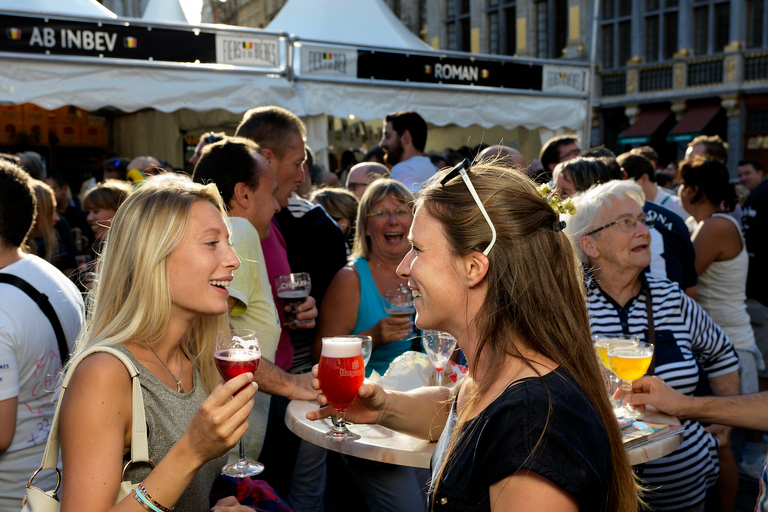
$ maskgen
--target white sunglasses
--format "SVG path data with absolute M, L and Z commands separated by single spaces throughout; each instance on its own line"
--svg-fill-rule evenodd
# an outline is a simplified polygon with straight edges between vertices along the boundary
M 467 165 L 469 160 L 465 159 L 463 161 L 451 169 L 441 181 L 441 186 L 460 174 L 469 191 L 489 226 L 492 233 L 492 240 L 483 252 L 484 255 L 487 256 L 495 244 L 496 238 L 496 231 L 494 226 L 471 181 L 467 172 L 471 165 Z

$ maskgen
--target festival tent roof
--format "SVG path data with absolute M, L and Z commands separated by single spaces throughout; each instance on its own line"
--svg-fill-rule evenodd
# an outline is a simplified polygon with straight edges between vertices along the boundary
M 382 0 L 288 0 L 267 28 L 267 30 L 297 35 L 304 39 L 355 45 L 382 47 L 410 50 L 427 50 L 432 49 L 408 29 Z
M 143 14 L 142 19 L 149 22 L 156 21 L 167 22 L 190 23 L 178 0 L 149 0 Z
M 85 17 L 96 18 L 117 18 L 115 14 L 95 0 L 27 0 L 23 1 L 17 0 L 0 0 L 0 11 L 11 11 L 45 15 L 46 14 L 65 16 Z

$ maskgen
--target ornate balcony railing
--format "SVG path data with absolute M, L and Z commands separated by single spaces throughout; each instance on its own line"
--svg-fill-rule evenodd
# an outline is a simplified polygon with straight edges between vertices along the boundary
M 656 91 L 669 90 L 673 88 L 673 66 L 671 63 L 657 66 L 651 66 L 640 69 L 639 74 L 639 92 L 651 92 Z
M 688 61 L 688 75 L 687 86 L 693 86 L 709 85 L 723 82 L 723 60 L 722 56 L 706 58 Z

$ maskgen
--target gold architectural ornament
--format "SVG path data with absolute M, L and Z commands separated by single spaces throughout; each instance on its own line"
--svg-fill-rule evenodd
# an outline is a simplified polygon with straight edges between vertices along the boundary
M 733 94 L 721 96 L 721 106 L 726 109 L 726 113 L 727 117 L 738 117 L 740 114 L 740 110 L 741 100 L 739 94 Z
M 727 44 L 724 48 L 724 53 L 729 53 L 741 51 L 743 47 L 742 42 L 737 40 L 738 41 L 732 41 Z
M 768 150 L 768 136 L 757 136 L 755 137 L 750 137 L 747 142 L 747 148 L 751 150 L 755 150 L 764 149 Z
M 640 113 L 640 109 L 639 105 L 627 105 L 624 112 L 629 121 L 630 125 L 633 125 L 636 121 Z
M 686 66 L 682 63 L 675 63 L 673 67 L 673 85 L 674 89 L 681 89 L 685 88 L 685 79 L 686 75 L 685 70 Z
M 691 53 L 690 49 L 682 48 L 673 54 L 673 59 L 683 59 L 689 57 L 690 57 Z
M 527 45 L 526 42 L 527 18 L 523 17 L 516 19 L 516 41 L 518 54 L 521 50 L 525 50 Z
M 569 28 L 568 33 L 569 37 L 569 41 L 574 41 L 580 39 L 580 9 L 578 5 L 569 7 Z
M 736 81 L 736 61 L 737 57 L 734 55 L 730 55 L 725 58 L 725 83 L 731 83 Z
M 600 124 L 599 123 L 599 118 L 600 110 L 596 108 L 592 108 L 592 128 L 599 128 Z
M 680 121 L 687 109 L 686 100 L 676 100 L 671 102 L 670 110 L 675 114 L 676 121 Z
M 626 90 L 627 94 L 633 94 L 637 92 L 638 73 L 638 69 L 631 69 L 627 71 L 627 81 Z
M 627 59 L 626 65 L 629 66 L 639 65 L 643 63 L 643 59 L 641 56 L 635 55 L 636 56 L 632 56 L 628 61 Z

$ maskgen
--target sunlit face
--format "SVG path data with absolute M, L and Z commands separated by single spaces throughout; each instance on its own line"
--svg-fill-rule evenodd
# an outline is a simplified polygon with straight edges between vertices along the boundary
M 232 279 L 232 272 L 240 266 L 240 262 L 229 243 L 229 231 L 219 210 L 208 201 L 200 200 L 192 204 L 187 230 L 178 246 L 174 248 L 168 257 L 169 280 L 171 288 L 172 316 L 189 322 L 200 317 L 219 315 L 228 311 L 227 301 L 229 294 L 227 289 Z
M 401 137 L 394 129 L 391 122 L 387 122 L 379 145 L 386 152 L 385 159 L 386 163 L 392 165 L 396 164 L 401 161 L 403 150 L 401 139 Z
M 462 329 L 455 324 L 464 318 L 460 313 L 465 307 L 466 275 L 462 279 L 459 259 L 452 253 L 441 223 L 426 212 L 423 208 L 419 208 L 415 214 L 409 235 L 412 247 L 397 269 L 398 274 L 406 278 L 414 296 L 414 304 L 417 310 L 416 323 L 419 328 L 452 332 L 457 332 Z
M 752 164 L 747 164 L 737 167 L 738 175 L 738 179 L 740 184 L 746 187 L 751 191 L 755 189 L 761 183 L 765 176 L 765 172 L 756 170 Z
M 360 200 L 367 188 L 369 179 L 367 172 L 367 167 L 361 166 L 351 170 L 347 177 L 347 189 L 354 194 Z
M 373 215 L 379 212 L 384 214 L 380 216 L 370 216 L 366 218 L 366 225 L 365 234 L 371 239 L 371 253 L 394 258 L 402 258 L 408 251 L 410 247 L 407 237 L 413 218 L 408 206 L 391 193 L 381 201 L 373 205 L 368 214 Z
M 556 191 L 563 200 L 567 198 L 572 197 L 577 193 L 576 187 L 571 179 L 570 173 L 564 169 L 560 172 L 559 172 L 554 182 L 554 186 Z
M 94 233 L 96 240 L 102 240 L 106 235 L 116 212 L 115 210 L 106 208 L 95 208 L 86 210 L 87 218 L 88 223 Z
M 280 207 L 283 208 L 288 205 L 288 198 L 297 190 L 298 184 L 302 183 L 304 178 L 303 168 L 302 167 L 306 157 L 304 142 L 299 133 L 293 133 L 290 137 L 287 151 L 282 158 L 278 158 L 273 152 L 269 162 L 274 170 L 276 176 L 278 187 L 278 191 L 276 195 Z
M 604 268 L 608 266 L 628 272 L 641 271 L 649 265 L 651 260 L 650 247 L 650 232 L 648 227 L 638 221 L 633 231 L 624 232 L 617 223 L 598 232 L 591 236 L 599 255 L 595 258 L 589 258 L 594 266 Z M 644 215 L 641 207 L 632 198 L 627 198 L 617 201 L 598 216 L 595 222 L 597 227 L 628 217 L 638 218 Z
M 258 162 L 259 168 L 265 171 L 265 175 L 260 176 L 258 188 L 250 192 L 248 199 L 251 204 L 251 209 L 252 215 L 249 219 L 259 234 L 261 241 L 269 236 L 269 227 L 274 214 L 280 211 L 280 206 L 278 203 L 276 196 L 278 189 L 275 172 L 263 156 L 256 154 L 254 156 Z

